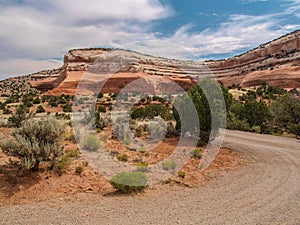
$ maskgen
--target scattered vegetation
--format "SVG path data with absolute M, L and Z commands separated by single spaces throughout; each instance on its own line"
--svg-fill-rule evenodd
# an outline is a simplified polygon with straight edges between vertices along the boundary
M 86 139 L 84 146 L 87 149 L 91 151 L 95 151 L 101 147 L 101 143 L 97 136 L 93 134 L 89 134 L 87 138 Z

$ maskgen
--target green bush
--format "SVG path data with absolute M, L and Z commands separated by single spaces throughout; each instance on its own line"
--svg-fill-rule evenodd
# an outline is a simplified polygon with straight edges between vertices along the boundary
M 111 181 L 110 179 L 110 184 L 116 189 L 125 193 L 129 193 L 136 192 L 144 190 L 147 186 L 147 181 L 148 181 L 147 177 L 144 173 L 140 172 L 121 172 L 112 177 Z
M 146 147 L 142 146 L 137 150 L 141 153 L 143 153 L 147 152 L 147 151 Z
M 65 152 L 65 155 L 68 157 L 75 158 L 79 157 L 80 153 L 78 149 L 71 149 L 73 150 L 69 150 Z
M 174 170 L 177 166 L 176 161 L 172 160 L 168 160 L 170 161 L 164 161 L 162 164 L 163 169 L 168 171 L 170 170 Z
M 48 117 L 44 120 L 40 120 L 32 119 L 24 121 L 19 129 L 14 133 L 12 138 L 6 138 L 0 142 L 0 146 L 5 154 L 9 156 L 14 156 L 20 159 L 21 165 L 25 168 L 31 170 L 37 170 L 40 162 L 45 161 L 54 161 L 59 158 L 62 153 L 62 149 L 60 145 L 61 136 L 63 132 L 62 128 L 56 120 Z
M 42 105 L 39 105 L 37 108 L 36 113 L 44 113 L 45 111 L 45 110 Z
M 123 139 L 123 143 L 126 145 L 130 145 L 131 143 L 131 139 L 126 137 L 126 138 Z
M 65 171 L 68 167 L 69 169 L 70 163 L 71 165 L 71 160 L 69 156 L 64 154 L 64 155 L 61 156 L 57 162 L 55 162 L 55 166 L 59 171 L 60 173 Z
M 40 104 L 41 102 L 40 98 L 38 97 L 33 100 L 33 104 Z
M 148 163 L 146 162 L 140 162 L 136 164 L 137 170 L 138 171 L 142 172 L 146 172 L 148 169 Z
M 29 108 L 25 105 L 19 105 L 16 110 L 16 111 L 8 120 L 9 124 L 14 127 L 20 127 L 22 122 L 23 121 L 27 119 L 28 119 L 27 113 L 29 113 Z
M 124 154 L 119 154 L 121 155 L 117 155 L 117 159 L 120 161 L 128 161 L 128 155 Z
M 63 109 L 63 112 L 72 112 L 72 108 L 71 104 L 67 103 L 69 104 L 64 105 L 62 109 Z
M 84 147 L 91 151 L 95 151 L 101 147 L 101 143 L 99 139 L 98 139 L 96 135 L 92 134 L 89 134 L 85 142 L 85 143 Z
M 244 119 L 245 120 L 240 120 L 235 118 L 234 120 L 230 121 L 227 122 L 227 129 L 233 130 L 250 131 L 250 126 L 246 120 Z
M 99 106 L 98 108 L 98 112 L 106 113 L 106 107 L 104 106 Z
M 184 179 L 186 174 L 185 173 L 184 171 L 179 171 L 178 174 L 178 176 Z
M 79 166 L 78 165 L 75 169 L 76 174 L 81 174 L 83 171 L 83 167 Z
M 192 153 L 192 157 L 198 160 L 200 160 L 202 157 L 202 151 L 200 149 L 196 148 L 197 149 L 194 149 Z

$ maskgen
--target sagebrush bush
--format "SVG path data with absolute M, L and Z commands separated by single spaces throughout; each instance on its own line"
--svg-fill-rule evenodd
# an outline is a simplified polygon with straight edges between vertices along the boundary
M 85 143 L 84 147 L 91 151 L 95 151 L 101 147 L 101 143 L 99 139 L 98 139 L 96 135 L 92 134 L 89 134 L 85 142 Z
M 31 119 L 24 121 L 19 129 L 14 133 L 12 138 L 6 138 L 0 142 L 0 146 L 5 154 L 9 156 L 14 156 L 20 159 L 20 162 L 22 166 L 29 170 L 37 170 L 40 162 L 45 161 L 54 161 L 59 158 L 62 153 L 62 149 L 60 145 L 61 136 L 63 132 L 62 128 L 58 122 L 55 119 L 47 117 L 46 119 L 42 120 Z
M 125 193 L 129 193 L 136 192 L 144 190 L 147 186 L 147 182 L 148 180 L 147 175 L 141 172 L 121 172 L 112 177 L 111 181 L 110 179 L 110 184 L 116 189 Z

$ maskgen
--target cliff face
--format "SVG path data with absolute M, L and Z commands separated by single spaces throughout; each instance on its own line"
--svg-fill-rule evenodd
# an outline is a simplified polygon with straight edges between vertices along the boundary
M 145 80 L 142 86 L 142 90 L 150 89 L 154 87 L 157 93 L 164 92 L 173 89 L 187 89 L 207 75 L 213 77 L 225 86 L 238 85 L 245 87 L 258 85 L 264 82 L 266 82 L 273 86 L 277 86 L 285 88 L 300 88 L 300 31 L 297 31 L 260 46 L 242 55 L 227 59 L 214 61 L 200 62 L 181 61 L 150 56 L 134 52 L 122 50 L 102 49 L 84 49 L 72 50 L 67 53 L 64 58 L 64 65 L 59 69 L 51 71 L 44 71 L 31 75 L 31 84 L 35 87 L 50 94 L 74 94 L 78 84 L 82 79 L 86 79 L 85 73 L 95 73 L 99 77 L 104 76 L 108 71 L 113 74 L 103 87 L 102 92 L 117 92 L 127 86 L 132 82 L 139 79 Z
M 300 75 L 300 31 L 297 31 L 260 46 L 246 53 L 245 54 L 228 59 L 208 62 L 209 66 L 215 75 L 217 79 L 227 86 L 237 84 L 245 87 L 257 85 L 265 81 L 271 85 L 286 88 L 300 88 L 300 83 L 299 79 Z

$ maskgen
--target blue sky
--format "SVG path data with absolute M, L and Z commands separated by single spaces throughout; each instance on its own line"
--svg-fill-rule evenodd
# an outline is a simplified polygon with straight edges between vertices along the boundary
M 98 47 L 102 46 L 124 48 L 155 55 L 180 59 L 187 59 L 198 60 L 226 58 L 242 53 L 263 43 L 300 28 L 300 0 L 189 0 L 185 1 L 177 0 L 76 0 L 69 1 L 64 0 L 0 0 L 0 79 L 10 76 L 26 74 L 44 69 L 49 69 L 61 66 L 63 55 L 71 48 Z

